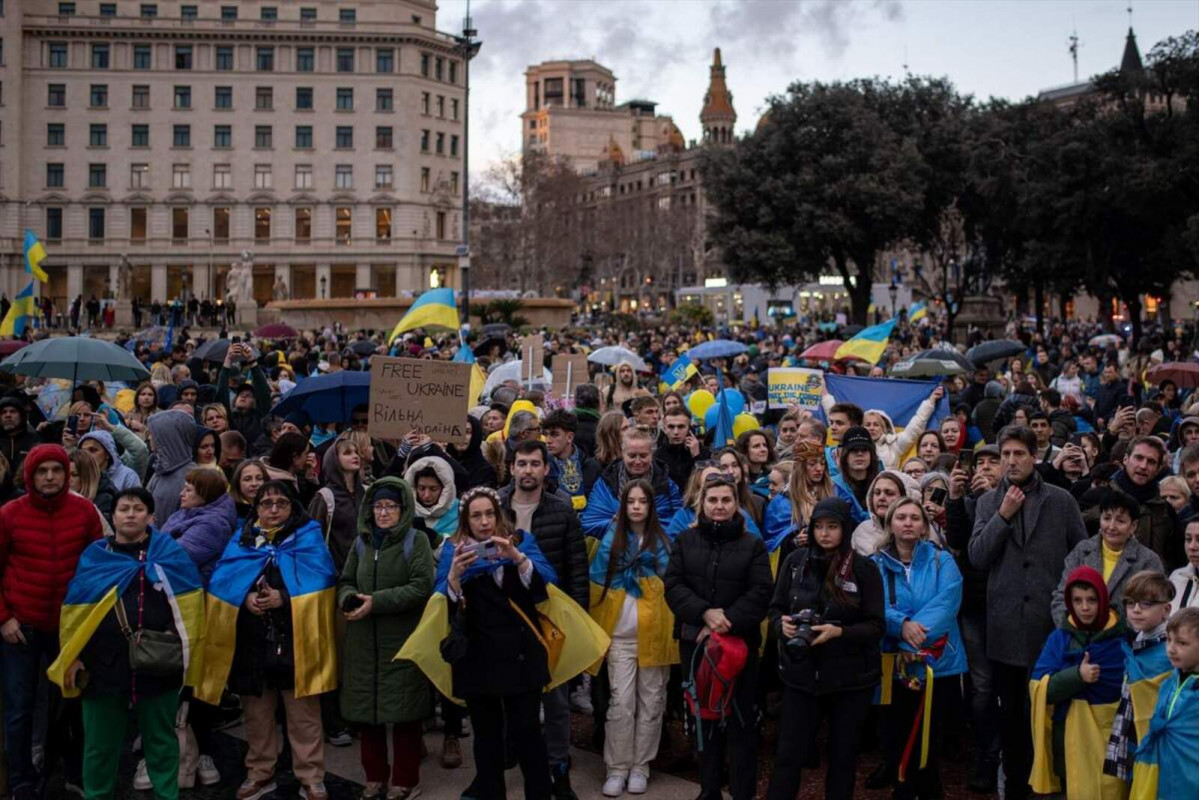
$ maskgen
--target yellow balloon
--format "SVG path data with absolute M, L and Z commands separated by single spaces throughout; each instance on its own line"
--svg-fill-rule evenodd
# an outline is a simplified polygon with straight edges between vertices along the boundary
M 689 408 L 693 416 L 702 420 L 710 407 L 715 404 L 716 400 L 713 394 L 709 391 L 705 389 L 701 389 L 692 393 L 688 399 Z
M 745 413 L 741 413 L 734 418 L 733 425 L 733 433 L 736 438 L 746 432 L 758 429 L 760 425 L 756 417 L 751 414 Z
M 119 391 L 114 399 L 114 407 L 122 413 L 128 413 L 133 410 L 135 394 L 133 389 L 124 389 Z

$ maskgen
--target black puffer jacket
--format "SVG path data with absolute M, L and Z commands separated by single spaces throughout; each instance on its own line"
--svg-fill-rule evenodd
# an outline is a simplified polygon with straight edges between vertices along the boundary
M 663 435 L 655 449 L 654 458 L 670 478 L 678 487 L 685 487 L 697 461 L 702 461 L 709 457 L 707 448 L 701 445 L 699 455 L 693 456 L 685 444 L 676 445 L 668 443 Z
M 680 534 L 671 553 L 664 581 L 666 602 L 675 615 L 675 635 L 682 640 L 693 642 L 704 625 L 703 614 L 710 609 L 721 609 L 732 624 L 731 633 L 744 639 L 751 650 L 758 648 L 761 640 L 761 622 L 766 616 L 773 584 L 768 553 L 761 539 L 746 532 L 743 518 L 738 514 L 729 524 L 716 525 L 701 515 L 696 525 Z
M 470 489 L 480 486 L 496 487 L 498 479 L 494 468 L 483 454 L 481 449 L 483 440 L 481 425 L 477 419 L 468 415 L 468 420 L 471 430 L 471 437 L 467 446 L 460 448 L 451 445 L 446 450 L 460 464 L 465 473 L 465 478 L 461 483 L 456 476 L 456 488 L 460 496 Z
M 569 596 L 584 609 L 588 609 L 590 600 L 589 566 L 585 541 L 579 520 L 570 502 L 547 486 L 542 493 L 540 505 L 533 512 L 530 531 L 548 562 L 558 575 L 558 588 Z M 514 488 L 510 485 L 500 491 L 501 502 L 511 521 L 516 521 L 510 505 Z

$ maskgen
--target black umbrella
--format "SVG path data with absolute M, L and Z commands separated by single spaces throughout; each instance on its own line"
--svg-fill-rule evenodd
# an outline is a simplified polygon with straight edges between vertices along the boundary
M 839 331 L 840 335 L 843 340 L 846 340 L 858 334 L 865 328 L 860 325 L 852 324 L 850 325 L 842 326 Z
M 968 359 L 956 350 L 944 349 L 929 349 L 920 352 L 909 358 L 916 360 L 930 359 L 939 360 L 950 360 L 962 367 L 963 371 L 967 372 L 971 372 L 976 368 Z
M 369 340 L 360 340 L 352 342 L 349 346 L 348 349 L 358 356 L 363 357 L 375 354 L 379 346 L 379 343 Z
M 1014 340 L 1007 339 L 1003 340 L 993 340 L 983 342 L 969 349 L 965 355 L 974 366 L 981 366 L 993 361 L 1017 356 L 1023 354 L 1027 349 L 1023 343 Z
M 928 357 L 922 355 L 907 358 L 898 362 L 888 371 L 888 375 L 893 377 L 917 379 L 948 376 L 961 374 L 968 371 L 952 358 Z M 937 351 L 925 351 L 937 353 Z
M 472 351 L 476 357 L 489 357 L 492 346 L 499 347 L 501 356 L 508 351 L 507 340 L 502 336 L 492 336 L 475 345 Z
M 205 343 L 196 348 L 193 353 L 193 357 L 199 358 L 204 361 L 219 363 L 223 362 L 231 342 L 229 339 L 217 339 Z M 251 357 L 256 360 L 259 356 L 259 352 L 255 349 L 251 347 Z
M 481 332 L 486 337 L 503 337 L 512 330 L 511 326 L 506 323 L 490 323 L 482 326 Z

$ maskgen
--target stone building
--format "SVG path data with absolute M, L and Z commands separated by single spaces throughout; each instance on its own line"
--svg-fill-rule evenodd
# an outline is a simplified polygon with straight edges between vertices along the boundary
M 76 295 L 103 297 L 113 289 L 123 260 L 132 266 L 132 292 L 147 301 L 189 296 L 222 298 L 229 266 L 250 253 L 255 298 L 262 304 L 284 289 L 293 298 L 352 297 L 357 289 L 385 295 L 455 283 L 461 207 L 464 69 L 455 38 L 437 31 L 435 0 L 335 0 L 183 2 L 0 0 L 0 287 L 10 295 L 25 282 L 20 245 L 22 229 L 31 228 L 45 241 L 50 282 L 40 288 L 62 309 Z

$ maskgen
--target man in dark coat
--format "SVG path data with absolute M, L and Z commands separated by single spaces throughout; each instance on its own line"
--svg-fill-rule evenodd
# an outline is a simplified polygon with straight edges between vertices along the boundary
M 690 414 L 684 407 L 667 413 L 663 421 L 663 435 L 659 437 L 654 453 L 655 462 L 661 466 L 676 485 L 682 487 L 686 486 L 696 462 L 708 458 L 708 451 L 690 429 L 691 420 Z
M 26 401 L 21 396 L 9 395 L 0 398 L 0 452 L 8 459 L 11 475 L 20 475 L 23 461 L 31 449 L 41 443 L 41 438 L 28 426 Z
M 580 384 L 575 390 L 575 407 L 572 411 L 578 420 L 578 426 L 575 437 L 575 443 L 585 454 L 594 455 L 596 446 L 595 437 L 596 429 L 600 416 L 600 396 L 598 388 L 593 384 Z

